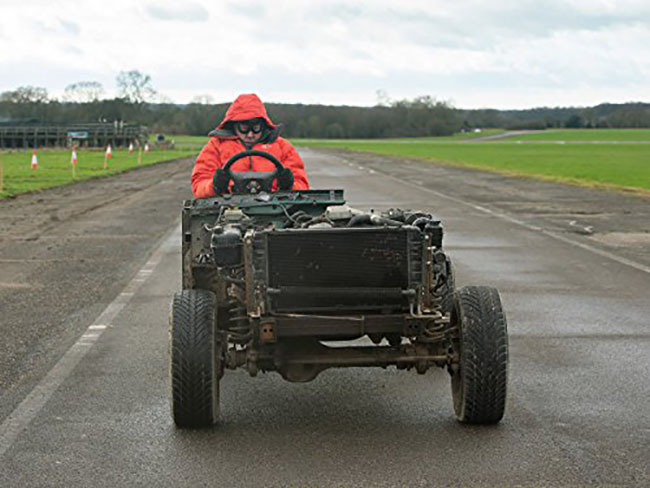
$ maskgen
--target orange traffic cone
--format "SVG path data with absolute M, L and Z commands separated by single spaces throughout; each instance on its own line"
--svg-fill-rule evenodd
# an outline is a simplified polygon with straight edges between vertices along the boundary
M 110 144 L 109 144 L 106 149 L 105 156 L 104 165 L 104 169 L 107 169 L 107 166 L 108 160 L 112 158 L 112 148 Z

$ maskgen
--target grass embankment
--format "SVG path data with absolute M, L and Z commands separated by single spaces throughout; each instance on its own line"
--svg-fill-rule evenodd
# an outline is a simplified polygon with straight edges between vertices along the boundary
M 466 143 L 434 141 L 426 139 L 403 139 L 376 141 L 328 141 L 324 140 L 294 141 L 298 145 L 334 147 L 401 157 L 411 157 L 498 172 L 511 175 L 525 176 L 586 186 L 612 187 L 622 189 L 635 189 L 650 192 L 650 144 L 601 143 L 597 144 L 590 143 L 552 144 L 544 143 L 506 144 L 499 142 L 478 142 Z
M 67 149 L 42 149 L 37 152 L 38 162 L 38 169 L 31 169 L 31 151 L 22 150 L 10 152 L 4 151 L 0 152 L 0 163 L 3 173 L 2 190 L 0 190 L 0 199 L 14 196 L 18 194 L 71 183 L 87 179 L 107 176 L 137 168 L 137 151 L 130 155 L 127 150 L 114 150 L 112 159 L 108 160 L 107 169 L 104 169 L 104 150 L 81 149 L 77 151 L 78 161 L 73 180 L 71 161 L 71 151 Z M 177 148 L 168 150 L 154 150 L 142 154 L 141 166 L 148 165 L 163 161 L 195 155 L 197 151 L 189 148 Z

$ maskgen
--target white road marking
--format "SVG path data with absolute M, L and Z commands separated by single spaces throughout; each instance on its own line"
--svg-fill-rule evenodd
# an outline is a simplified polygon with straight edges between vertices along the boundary
M 177 224 L 159 242 L 148 261 L 125 288 L 126 289 L 114 299 L 85 331 L 82 335 L 66 352 L 54 366 L 6 419 L 0 426 L 0 458 L 12 446 L 22 431 L 26 428 L 87 353 L 111 324 L 117 315 L 130 301 L 134 294 L 146 279 L 141 277 L 143 273 L 150 277 L 152 271 L 156 268 L 166 251 L 166 246 L 177 240 Z
M 555 239 L 601 256 L 643 272 L 650 274 L 650 266 L 645 265 L 592 246 L 573 240 L 554 232 L 535 225 L 529 224 L 510 216 L 479 205 L 473 204 L 447 194 L 423 186 L 423 181 L 418 184 L 412 183 L 377 170 L 377 174 L 400 183 L 454 202 L 480 211 L 515 224 L 527 229 L 538 232 Z
M 41 288 L 42 286 L 43 285 L 38 285 L 26 283 L 12 282 L 0 282 L 0 288 L 9 288 L 24 289 Z

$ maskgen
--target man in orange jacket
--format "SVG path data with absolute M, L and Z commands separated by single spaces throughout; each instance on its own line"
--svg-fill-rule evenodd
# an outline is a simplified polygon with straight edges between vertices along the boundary
M 309 184 L 307 179 L 303 162 L 295 148 L 286 140 L 279 136 L 282 126 L 274 124 L 270 119 L 263 104 L 256 94 L 242 94 L 229 107 L 223 120 L 216 129 L 209 133 L 210 140 L 204 147 L 196 160 L 191 179 L 193 193 L 196 198 L 205 198 L 228 192 L 228 178 L 221 168 L 233 155 L 246 150 L 255 149 L 269 153 L 276 157 L 285 167 L 278 175 L 272 190 L 309 189 Z M 236 161 L 231 168 L 232 171 L 257 171 L 266 172 L 275 170 L 273 163 L 259 156 L 251 156 Z

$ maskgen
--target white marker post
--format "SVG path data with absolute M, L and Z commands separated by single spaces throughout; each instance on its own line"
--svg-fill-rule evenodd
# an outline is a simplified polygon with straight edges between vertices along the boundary
M 31 162 L 31 169 L 33 170 L 37 169 L 38 164 L 38 160 L 36 150 L 37 149 L 33 149 L 32 153 Z

